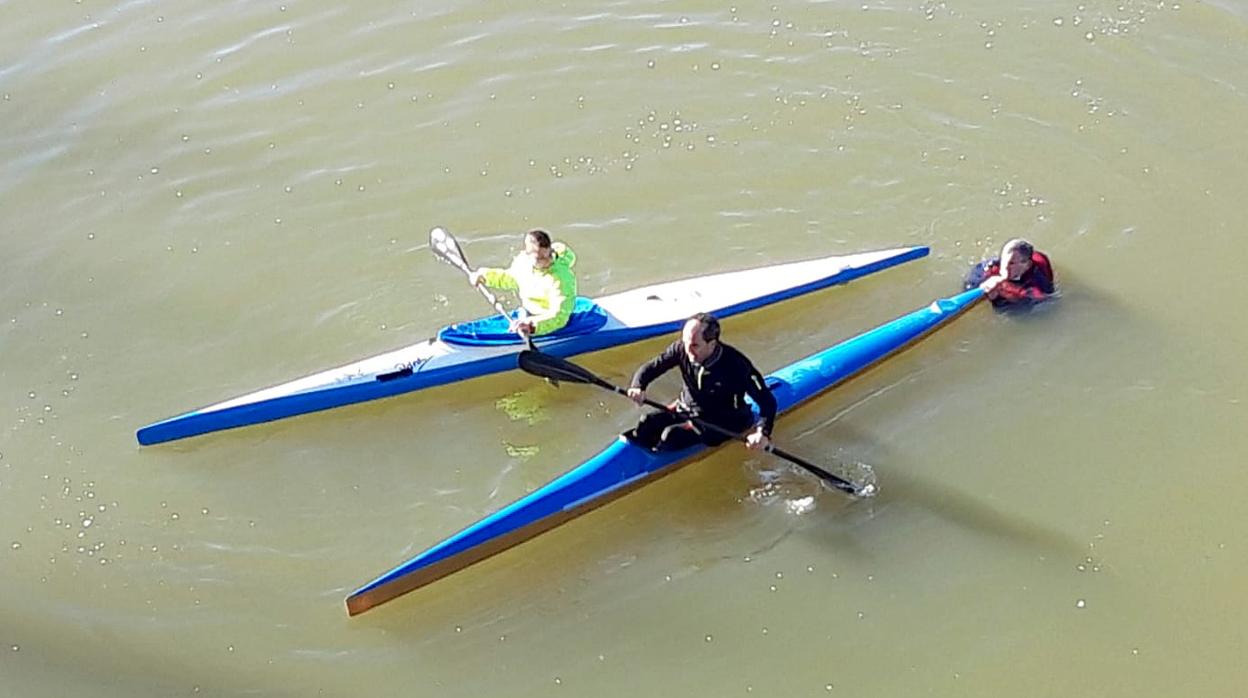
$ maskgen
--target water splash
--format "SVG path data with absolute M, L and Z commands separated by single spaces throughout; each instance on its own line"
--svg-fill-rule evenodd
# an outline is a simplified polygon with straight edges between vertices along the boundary
M 878 477 L 870 465 L 859 462 L 854 462 L 843 465 L 843 477 L 856 485 L 855 496 L 859 498 L 871 498 L 879 493 Z

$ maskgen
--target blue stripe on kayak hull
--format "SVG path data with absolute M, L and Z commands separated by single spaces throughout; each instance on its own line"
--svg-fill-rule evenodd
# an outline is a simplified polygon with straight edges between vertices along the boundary
M 654 453 L 635 447 L 620 438 L 594 457 L 559 478 L 432 547 L 352 593 L 345 602 L 352 616 L 513 546 L 672 471 L 707 449 L 701 446 L 673 452 Z M 966 311 L 985 296 L 977 288 L 939 301 L 780 369 L 766 377 L 782 413 L 890 356 Z
M 298 393 L 220 409 L 195 410 L 142 427 L 135 434 L 140 445 L 151 445 L 227 429 L 252 425 L 322 410 L 378 399 L 513 369 L 516 364 L 515 354 L 503 354 L 439 369 L 420 370 L 389 380 L 370 380 L 349 384 L 333 385 Z M 609 330 L 570 338 L 536 338 L 536 344 L 549 354 L 565 357 L 621 345 L 676 331 L 682 326 L 683 320 L 640 327 Z M 930 252 L 928 247 L 916 247 L 894 257 L 847 270 L 808 284 L 727 307 L 716 314 L 723 317 L 734 315 L 843 283 L 926 256 Z

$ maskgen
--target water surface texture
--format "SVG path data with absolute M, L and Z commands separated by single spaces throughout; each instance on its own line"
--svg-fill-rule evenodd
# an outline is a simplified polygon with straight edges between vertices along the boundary
M 1244 267 L 1248 94 L 1248 6 L 1241 1 L 588 2 L 0 1 L 0 627 L 0 696 L 739 696 L 1234 696 L 1244 692 L 1248 574 Z M 965 270 L 1013 236 L 1028 236 L 1053 257 L 1063 298 L 1038 312 L 1010 317 L 981 306 L 917 346 L 781 420 L 776 441 L 817 463 L 867 462 L 879 477 L 880 496 L 852 503 L 776 460 L 732 446 L 537 540 L 354 619 L 342 605 L 351 589 L 589 457 L 638 417 L 632 403 L 585 385 L 555 388 L 515 372 L 373 403 L 141 449 L 133 431 L 159 418 L 426 338 L 442 325 L 488 312 L 480 297 L 426 249 L 432 225 L 455 232 L 474 263 L 504 263 L 527 227 L 544 226 L 578 251 L 581 291 L 592 296 L 684 276 L 899 245 L 930 244 L 932 256 L 859 282 L 727 321 L 724 336 L 768 371 L 957 290 Z M 619 383 L 664 344 L 658 339 L 581 358 L 585 365 Z

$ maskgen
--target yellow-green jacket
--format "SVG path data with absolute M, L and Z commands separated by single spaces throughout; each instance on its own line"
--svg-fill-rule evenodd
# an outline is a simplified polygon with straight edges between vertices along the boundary
M 541 335 L 556 331 L 567 324 L 574 306 L 577 293 L 577 282 L 572 268 L 576 260 L 576 254 L 562 242 L 554 242 L 552 246 L 553 258 L 551 266 L 546 269 L 535 269 L 530 257 L 524 254 L 518 255 L 508 269 L 490 268 L 480 268 L 484 285 L 496 289 L 516 291 L 524 308 L 535 326 L 534 335 Z

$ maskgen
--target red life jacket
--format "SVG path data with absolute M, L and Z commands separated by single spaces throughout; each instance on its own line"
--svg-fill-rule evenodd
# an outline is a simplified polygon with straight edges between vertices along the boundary
M 1032 265 L 1017 281 L 1007 280 L 997 286 L 997 296 L 993 301 L 994 305 L 1001 305 L 1041 301 L 1055 292 L 1054 274 L 1048 257 L 1039 251 L 1033 251 L 1031 259 Z M 1000 258 L 995 258 L 984 265 L 984 278 L 992 277 L 1000 273 Z

